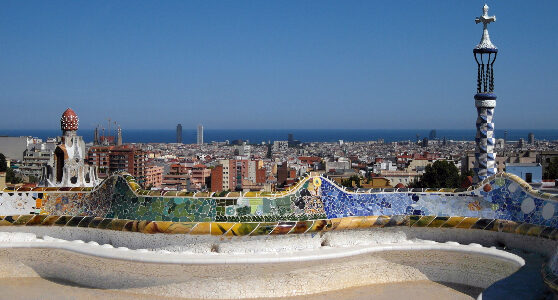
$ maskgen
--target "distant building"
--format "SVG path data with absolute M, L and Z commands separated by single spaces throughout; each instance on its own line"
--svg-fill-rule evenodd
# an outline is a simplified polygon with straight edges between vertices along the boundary
M 224 184 L 223 179 L 223 167 L 222 165 L 218 165 L 211 170 L 211 192 L 215 192 L 224 191 L 225 189 L 223 188 Z
M 334 172 L 340 170 L 347 170 L 351 169 L 351 162 L 346 158 L 339 158 L 338 161 L 326 161 L 325 164 L 325 171 L 328 172 Z
M 288 141 L 274 141 L 273 143 L 272 150 L 274 153 L 283 152 L 288 150 Z
M 191 169 L 193 166 L 193 164 L 182 163 L 178 164 L 172 164 L 170 167 L 169 173 L 163 175 L 163 187 L 179 190 L 183 190 L 188 189 L 190 185 L 191 173 Z
M 437 136 L 437 134 L 436 130 L 431 130 L 429 134 L 429 138 L 427 139 L 431 140 L 435 140 Z
M 94 130 L 94 142 L 93 140 L 94 145 L 98 145 L 100 143 L 99 134 L 99 129 L 97 126 Z
M 419 173 L 417 172 L 409 171 L 411 172 L 403 171 L 381 171 L 380 176 L 385 178 L 389 180 L 391 186 L 395 186 L 400 183 L 405 186 L 407 186 L 411 183 L 419 178 Z
M 534 132 L 533 134 L 532 132 L 528 134 L 528 143 L 532 145 L 536 144 L 535 143 L 535 139 Z
M 210 178 L 211 172 L 212 171 L 205 166 L 206 165 L 199 164 L 198 165 L 194 165 L 191 171 L 190 188 L 198 190 L 207 188 L 206 180 Z
M 429 141 L 429 139 L 427 138 L 423 138 L 422 143 L 422 147 L 428 147 Z
M 178 143 L 182 143 L 182 125 L 180 124 L 178 124 L 176 128 L 176 142 Z
M 277 169 L 277 185 L 280 186 L 289 186 L 293 184 L 295 179 L 296 179 L 296 170 L 288 167 L 288 163 L 287 162 L 283 162 Z
M 145 168 L 145 187 L 150 187 L 159 188 L 162 186 L 163 180 L 163 176 L 164 166 L 150 165 Z
M 6 172 L 0 172 L 0 191 L 6 188 Z
M 518 148 L 524 148 L 525 146 L 525 142 L 523 138 L 520 138 L 518 144 Z
M 197 128 L 197 144 L 200 145 L 204 144 L 204 130 L 203 125 L 199 124 Z
M 542 168 L 541 164 L 537 163 L 507 163 L 505 167 L 506 172 L 516 175 L 524 180 L 528 183 L 542 183 Z
M 230 190 L 231 191 L 244 189 L 253 190 L 261 190 L 266 182 L 266 171 L 263 167 L 263 161 L 259 160 L 242 159 L 240 160 L 220 160 L 218 165 L 211 172 L 211 191 L 214 192 Z
M 552 161 L 554 158 L 558 158 L 558 151 L 543 151 L 539 153 L 537 157 L 537 162 L 541 163 L 543 168 L 543 171 L 547 169 L 549 165 Z
M 40 140 L 35 139 L 32 137 L 26 136 L 14 137 L 4 136 L 0 136 L 0 153 L 4 154 L 5 157 L 10 160 L 22 161 L 23 159 L 25 150 L 31 145 L 37 142 L 40 142 Z
M 119 146 L 121 146 L 123 144 L 122 135 L 122 131 L 120 127 L 120 125 L 117 130 L 117 141 L 116 145 Z
M 87 157 L 89 164 L 97 166 L 100 179 L 107 177 L 111 174 L 118 172 L 126 172 L 137 178 L 138 182 L 144 184 L 145 182 L 145 162 L 147 158 L 147 154 L 142 150 L 131 145 L 124 145 L 120 146 L 94 146 L 89 149 Z
M 19 168 L 20 171 L 23 176 L 29 177 L 33 176 L 37 179 L 41 178 L 45 166 L 53 161 L 53 157 L 54 151 L 57 145 L 55 139 L 51 139 L 45 143 L 35 144 L 29 148 L 24 152 L 24 157 L 22 163 Z
M 506 164 L 515 163 L 527 164 L 530 163 L 536 163 L 538 162 L 544 164 L 541 159 L 539 151 L 520 151 L 516 152 L 504 152 L 499 155 L 496 159 L 496 166 L 497 172 L 504 172 Z M 475 158 L 474 153 L 469 152 L 462 158 L 461 165 L 461 172 L 465 172 L 474 168 Z

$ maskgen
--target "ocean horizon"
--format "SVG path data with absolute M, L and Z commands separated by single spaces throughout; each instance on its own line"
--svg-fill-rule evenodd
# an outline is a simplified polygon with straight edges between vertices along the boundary
M 293 134 L 293 138 L 302 142 L 335 142 L 341 140 L 349 142 L 355 141 L 374 141 L 382 139 L 386 142 L 403 141 L 416 141 L 419 134 L 419 139 L 429 136 L 431 129 L 204 129 L 204 142 L 208 143 L 214 141 L 219 142 L 239 140 L 247 141 L 251 143 L 272 142 L 278 140 L 287 140 L 289 134 Z M 176 129 L 122 129 L 123 143 L 176 143 Z M 530 132 L 534 134 L 536 140 L 543 140 L 554 141 L 558 140 L 558 129 L 495 129 L 495 138 L 503 138 L 507 130 L 507 141 L 516 141 L 522 138 L 527 140 Z M 50 137 L 60 136 L 62 131 L 54 129 L 0 129 L 0 136 L 32 136 L 45 140 Z M 461 141 L 474 141 L 476 129 L 436 129 L 436 138 Z M 197 129 L 183 128 L 183 144 L 196 144 Z M 94 129 L 83 129 L 78 131 L 78 135 L 83 136 L 86 143 L 93 141 Z M 112 134 L 116 134 L 113 129 Z

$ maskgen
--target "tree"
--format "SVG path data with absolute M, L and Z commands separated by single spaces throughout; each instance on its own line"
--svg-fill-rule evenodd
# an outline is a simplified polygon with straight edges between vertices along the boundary
M 32 175 L 31 174 L 28 178 L 28 182 L 31 183 L 36 183 L 38 182 L 38 178 Z
M 0 172 L 6 172 L 7 170 L 7 162 L 5 157 L 1 152 L 0 155 Z
M 12 168 L 7 168 L 6 171 L 6 182 L 9 182 L 13 184 L 17 184 L 22 182 L 21 178 L 17 176 Z
M 558 179 L 558 157 L 554 157 L 545 170 L 544 175 L 544 179 Z
M 444 160 L 437 160 L 433 164 L 426 166 L 424 174 L 420 177 L 418 181 L 413 182 L 409 187 L 418 188 L 460 188 L 463 180 L 466 176 L 470 176 L 468 172 L 460 176 L 459 171 L 455 165 L 451 162 Z
M 352 176 L 346 179 L 341 181 L 341 185 L 347 187 L 351 187 L 355 186 L 360 188 L 361 187 L 360 178 L 358 175 L 352 175 Z M 354 182 L 354 186 L 353 184 Z

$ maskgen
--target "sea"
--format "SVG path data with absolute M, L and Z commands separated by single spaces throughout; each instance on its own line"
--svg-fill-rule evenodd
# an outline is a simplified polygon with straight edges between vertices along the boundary
M 254 144 L 266 143 L 281 140 L 287 140 L 289 134 L 293 134 L 293 139 L 303 142 L 337 142 L 341 140 L 346 142 L 357 141 L 376 141 L 381 139 L 385 142 L 404 141 L 414 141 L 418 139 L 429 138 L 432 129 L 307 129 L 204 129 L 204 142 L 209 143 L 213 141 L 220 142 L 242 140 Z M 176 143 L 176 129 L 122 129 L 123 143 Z M 496 129 L 495 134 L 496 138 L 503 138 L 507 131 L 507 141 L 517 141 L 521 138 L 528 142 L 528 134 L 533 133 L 536 140 L 558 141 L 558 129 Z M 45 140 L 50 137 L 55 137 L 61 135 L 60 130 L 44 129 L 0 129 L 0 136 L 32 136 Z M 441 139 L 464 141 L 474 141 L 476 129 L 438 129 L 436 133 L 435 139 Z M 183 128 L 183 144 L 190 144 L 196 143 L 197 133 L 195 128 Z M 94 129 L 80 129 L 77 134 L 83 136 L 86 143 L 93 141 Z

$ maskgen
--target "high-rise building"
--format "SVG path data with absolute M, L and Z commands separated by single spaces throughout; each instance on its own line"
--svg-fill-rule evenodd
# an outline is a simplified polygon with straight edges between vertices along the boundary
M 176 142 L 178 143 L 182 143 L 182 125 L 180 124 L 178 124 L 176 128 Z
M 198 145 L 202 145 L 204 142 L 204 138 L 203 125 L 199 124 L 197 128 L 197 143 Z
M 121 126 L 118 126 L 117 133 L 117 146 L 121 146 L 123 144 L 122 135 L 122 131 L 120 127 Z
M 528 135 L 528 140 L 529 144 L 534 145 L 535 143 L 535 138 L 534 133 L 530 132 Z
M 427 139 L 431 140 L 435 140 L 437 136 L 437 134 L 436 130 L 431 130 L 429 134 L 429 138 Z
M 493 93 L 494 89 L 494 78 L 493 67 L 498 51 L 497 47 L 491 42 L 487 28 L 488 24 L 496 21 L 496 17 L 487 15 L 489 7 L 485 4 L 483 8 L 483 15 L 475 19 L 476 24 L 483 23 L 483 34 L 480 43 L 473 49 L 474 57 L 478 67 L 477 82 L 477 92 L 474 97 L 477 110 L 477 117 L 476 126 L 477 130 L 476 137 L 475 166 L 475 176 L 474 181 L 479 182 L 490 176 L 494 175 L 497 171 L 496 160 L 496 154 L 494 151 L 495 142 L 493 117 L 496 104 L 496 95 Z
M 520 138 L 518 142 L 518 148 L 523 148 L 525 145 L 525 140 L 522 138 Z
M 93 140 L 94 145 L 98 145 L 99 143 L 99 129 L 97 126 L 94 131 L 94 142 Z

